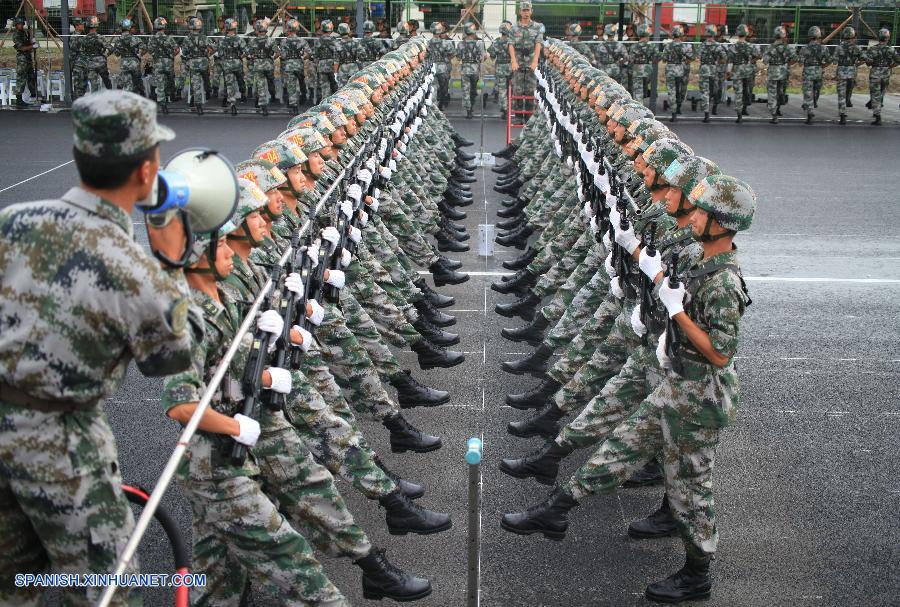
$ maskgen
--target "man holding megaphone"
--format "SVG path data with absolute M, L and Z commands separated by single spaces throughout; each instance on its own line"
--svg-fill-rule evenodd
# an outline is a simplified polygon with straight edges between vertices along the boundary
M 158 179 L 159 143 L 174 139 L 173 131 L 156 123 L 156 104 L 129 92 L 105 91 L 80 98 L 73 104 L 74 156 L 81 183 L 57 199 L 12 205 L 0 211 L 0 537 L 0 544 L 9 547 L 0 554 L 0 604 L 30 604 L 39 599 L 37 588 L 16 588 L 13 573 L 41 573 L 49 568 L 64 573 L 109 573 L 133 529 L 132 512 L 122 492 L 116 446 L 102 403 L 119 389 L 132 359 L 146 376 L 165 376 L 190 367 L 192 342 L 202 336 L 202 317 L 191 305 L 188 288 L 178 263 L 157 262 L 135 241 L 131 214 L 134 208 L 165 211 L 166 219 L 147 226 L 151 249 L 162 260 L 181 260 L 191 236 L 191 221 L 205 227 L 227 220 L 236 203 L 236 184 L 231 200 L 222 186 L 216 204 L 202 197 L 204 181 L 196 175 L 169 173 L 170 180 Z M 93 603 L 99 598 L 98 588 L 66 588 L 66 602 Z M 122 589 L 114 604 L 124 604 L 128 590 Z

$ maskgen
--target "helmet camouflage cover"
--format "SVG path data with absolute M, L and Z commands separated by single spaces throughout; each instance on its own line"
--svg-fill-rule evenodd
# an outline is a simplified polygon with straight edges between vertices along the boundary
M 350 35 L 351 31 L 350 25 L 344 22 L 338 24 L 337 30 L 339 34 L 344 35 Z
M 293 167 L 301 164 L 307 160 L 306 156 L 303 152 L 301 147 L 294 143 L 287 140 L 273 140 L 262 144 L 255 149 L 251 154 L 252 158 L 260 160 L 265 160 L 274 164 L 282 171 L 287 171 Z
M 735 32 L 737 36 L 745 36 L 749 35 L 749 30 L 746 24 L 739 24 L 736 29 Z
M 814 39 L 820 38 L 822 35 L 821 28 L 818 26 L 811 26 L 808 31 L 808 37 Z
M 363 32 L 366 33 L 374 33 L 376 29 L 375 25 L 372 21 L 368 20 L 363 23 Z
M 736 231 L 746 230 L 751 226 L 757 203 L 756 195 L 749 185 L 734 177 L 719 174 L 709 176 L 700 181 L 691 191 L 688 196 L 689 201 L 694 205 L 709 212 L 723 228 Z
M 265 194 L 254 181 L 244 178 L 239 178 L 238 181 L 240 192 L 235 218 L 231 221 L 239 225 L 250 214 L 266 205 L 268 201 Z
M 567 35 L 574 36 L 578 36 L 582 33 L 582 29 L 580 24 L 576 23 L 573 23 L 568 26 L 566 31 Z
M 235 168 L 239 178 L 248 179 L 256 184 L 259 188 L 265 192 L 275 189 L 287 182 L 287 178 L 275 164 L 265 160 L 248 160 L 238 164 Z
M 707 24 L 704 28 L 704 36 L 716 36 L 717 32 L 715 25 L 709 24 Z
M 787 31 L 785 27 L 781 26 L 774 27 L 774 37 L 777 39 L 785 38 L 787 35 Z
M 663 138 L 651 143 L 643 154 L 645 162 L 659 173 L 662 173 L 675 160 L 693 154 L 693 150 L 688 145 L 677 139 L 673 138 Z
M 157 17 L 154 21 L 154 29 L 159 30 L 164 30 L 167 26 L 167 20 L 163 17 Z
M 716 175 L 722 173 L 717 165 L 710 160 L 699 156 L 690 156 L 675 160 L 664 170 L 663 177 L 671 186 L 679 188 L 686 197 L 701 180 L 711 175 Z

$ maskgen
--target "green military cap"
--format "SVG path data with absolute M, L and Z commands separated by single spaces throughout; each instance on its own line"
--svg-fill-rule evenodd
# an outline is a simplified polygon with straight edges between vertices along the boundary
M 501 24 L 499 28 L 499 32 L 501 36 L 506 35 L 511 35 L 513 26 L 511 22 L 505 19 Z
M 672 29 L 671 34 L 673 38 L 682 38 L 685 34 L 683 27 L 679 25 L 675 25 Z
M 821 28 L 818 26 L 811 26 L 808 31 L 808 37 L 812 39 L 816 39 L 822 36 Z
M 774 27 L 774 36 L 776 39 L 787 38 L 787 31 L 785 27 L 781 26 Z
M 247 179 L 255 183 L 262 191 L 267 192 L 277 188 L 287 182 L 287 178 L 275 164 L 265 160 L 257 160 L 247 160 L 238 164 L 235 168 L 239 178 Z
M 745 182 L 733 177 L 719 174 L 709 176 L 700 181 L 691 191 L 688 196 L 688 200 L 695 206 L 710 212 L 722 227 L 729 230 L 740 231 L 748 229 L 751 225 L 757 204 L 756 194 Z
M 326 19 L 321 22 L 320 26 L 322 31 L 326 33 L 332 32 L 334 28 L 333 21 Z
M 73 17 L 71 20 L 71 24 L 74 26 L 82 25 L 84 20 L 80 17 Z
M 237 207 L 234 215 L 230 221 L 238 226 L 243 223 L 244 219 L 252 213 L 267 205 L 268 200 L 265 194 L 256 183 L 248 179 L 243 178 L 239 178 L 238 181 L 240 193 Z
M 663 178 L 672 186 L 678 188 L 687 196 L 701 180 L 709 176 L 722 173 L 717 164 L 708 159 L 698 156 L 689 156 L 674 160 L 663 172 Z
M 693 150 L 686 144 L 675 138 L 663 138 L 651 143 L 642 155 L 647 164 L 656 170 L 660 174 L 675 160 L 686 156 L 693 155 Z
M 368 20 L 363 23 L 363 32 L 366 33 L 374 33 L 376 29 L 374 22 Z
M 476 26 L 472 23 L 466 23 L 464 26 L 464 34 L 467 35 L 473 35 L 477 33 L 477 31 Z
M 606 24 L 604 27 L 604 34 L 607 36 L 614 36 L 616 33 L 617 29 L 617 25 L 615 24 L 609 23 L 611 24 Z
M 172 130 L 156 122 L 156 103 L 133 93 L 116 90 L 105 90 L 81 97 L 74 102 L 72 108 L 72 117 L 74 128 L 74 146 L 80 153 L 99 158 L 115 158 L 140 154 L 162 142 L 174 139 L 175 135 Z
M 891 31 L 887 28 L 881 28 L 878 33 L 878 41 L 890 41 Z
M 280 170 L 285 171 L 306 161 L 307 157 L 303 152 L 301 147 L 290 141 L 286 140 L 273 140 L 264 143 L 259 146 L 252 152 L 251 157 L 255 159 L 268 161 L 277 166 Z
M 319 132 L 313 128 L 305 127 L 295 127 L 287 130 L 280 134 L 278 139 L 288 141 L 299 147 L 307 157 L 313 153 L 321 150 L 330 145 L 325 137 Z
M 576 36 L 581 35 L 582 31 L 581 25 L 577 23 L 573 23 L 568 25 L 566 32 L 567 35 Z
M 842 30 L 841 35 L 841 39 L 851 39 L 856 37 L 856 33 L 854 27 L 847 26 Z

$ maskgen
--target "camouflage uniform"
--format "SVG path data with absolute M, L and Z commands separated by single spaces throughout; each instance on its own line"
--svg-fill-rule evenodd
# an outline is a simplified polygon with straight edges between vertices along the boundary
M 340 36 L 336 44 L 336 55 L 339 66 L 337 76 L 337 81 L 339 86 L 346 84 L 349 80 L 359 69 L 358 58 L 360 50 L 359 40 L 353 37 L 349 34 Z
M 495 71 L 495 88 L 498 92 L 498 98 L 500 107 L 503 112 L 508 111 L 508 95 L 509 81 L 511 73 L 510 60 L 508 50 L 508 46 L 510 41 L 509 37 L 504 34 L 494 40 L 489 48 L 487 52 L 494 61 Z
M 732 64 L 732 79 L 735 95 L 735 110 L 741 113 L 745 107 L 745 96 L 752 100 L 755 71 L 755 62 L 758 57 L 758 49 L 744 39 L 740 39 L 729 47 L 729 60 Z
M 84 95 L 86 91 L 86 75 L 87 67 L 84 55 L 81 50 L 82 43 L 86 37 L 83 30 L 77 30 L 70 38 L 70 53 L 72 76 L 71 75 L 73 100 L 78 98 Z
M 288 104 L 297 107 L 306 98 L 305 65 L 305 59 L 309 54 L 309 46 L 306 41 L 295 34 L 292 33 L 280 40 L 281 74 L 288 100 Z
M 900 54 L 885 42 L 880 42 L 879 44 L 869 48 L 864 54 L 865 61 L 870 65 L 869 86 L 873 116 L 880 116 L 883 103 L 884 93 L 889 85 L 892 68 L 900 63 Z
M 623 44 L 613 39 L 608 39 L 593 45 L 593 64 L 613 78 L 622 83 L 623 71 L 622 66 L 627 60 L 628 54 Z
M 13 44 L 16 51 L 16 93 L 20 98 L 27 86 L 33 98 L 37 96 L 37 91 L 33 89 L 34 66 L 32 49 L 24 50 L 25 47 L 31 47 L 32 43 L 32 36 L 28 30 L 17 28 L 14 33 L 13 40 Z
M 631 86 L 631 93 L 634 99 L 639 101 L 643 99 L 645 95 L 645 86 L 649 86 L 649 80 L 652 76 L 652 64 L 658 61 L 660 57 L 660 51 L 655 45 L 648 41 L 639 41 L 631 47 L 628 57 L 630 66 Z
M 836 73 L 839 114 L 845 115 L 847 110 L 847 100 L 850 96 L 857 77 L 858 65 L 863 56 L 863 52 L 854 39 L 843 39 L 840 44 L 835 50 L 832 58 L 836 66 Z
M 260 107 L 268 106 L 270 99 L 268 83 L 268 79 L 274 75 L 274 59 L 278 49 L 277 42 L 263 33 L 248 39 L 246 51 L 248 55 L 248 61 L 252 61 L 251 73 L 253 77 L 253 87 Z
M 728 55 L 725 46 L 717 42 L 712 37 L 706 37 L 700 47 L 698 54 L 700 61 L 699 75 L 700 81 L 700 109 L 704 112 L 709 112 L 712 106 L 717 106 L 721 95 L 718 84 L 718 66 L 728 60 Z
M 16 588 L 11 577 L 18 572 L 42 573 L 49 567 L 64 573 L 110 573 L 133 528 L 132 510 L 122 492 L 115 441 L 101 403 L 119 390 L 132 359 L 143 374 L 156 377 L 181 371 L 189 366 L 193 337 L 202 335 L 202 325 L 192 322 L 187 287 L 181 274 L 163 270 L 134 238 L 132 217 L 120 208 L 76 186 L 59 199 L 13 205 L 0 211 L 0 440 L 0 539 L 5 547 L 0 558 L 0 603 L 22 605 L 40 602 L 37 588 Z M 106 91 L 76 101 L 72 106 L 76 149 L 91 157 L 115 157 L 141 153 L 175 134 L 156 124 L 154 104 L 131 93 Z M 66 605 L 96 605 L 101 588 L 68 588 L 61 592 Z M 139 603 L 139 597 L 123 588 L 115 595 L 114 604 Z M 125 571 L 137 571 L 136 558 Z
M 104 78 L 108 73 L 107 66 L 107 56 L 108 50 L 105 40 L 95 31 L 90 31 L 81 42 L 79 50 L 79 55 L 85 67 L 85 81 L 90 84 L 92 92 L 98 92 L 102 90 L 102 85 Z
M 674 112 L 683 99 L 687 89 L 686 64 L 694 59 L 693 46 L 680 40 L 674 40 L 665 46 L 661 54 L 661 59 L 666 62 L 665 71 L 665 76 L 669 106 Z
M 476 98 L 481 65 L 485 52 L 484 43 L 479 38 L 467 38 L 460 41 L 457 45 L 456 55 L 461 63 L 460 70 L 462 81 L 462 97 L 463 107 L 467 112 L 471 111 Z
M 152 66 L 156 90 L 156 99 L 161 103 L 166 103 L 174 96 L 174 91 L 169 90 L 170 78 L 174 77 L 174 59 L 178 47 L 174 39 L 163 31 L 157 31 L 147 42 L 146 50 L 152 56 Z
M 313 48 L 313 56 L 315 63 L 316 76 L 315 89 L 315 102 L 317 103 L 335 91 L 337 87 L 335 72 L 335 64 L 337 63 L 338 45 L 337 37 L 330 33 L 322 33 L 316 38 Z
M 514 50 L 519 69 L 512 75 L 513 83 L 513 95 L 530 96 L 534 95 L 536 84 L 536 78 L 530 66 L 533 57 L 535 45 L 543 42 L 543 34 L 544 26 L 538 22 L 532 21 L 527 25 L 515 24 L 511 37 L 510 44 Z
M 360 69 L 381 57 L 386 50 L 383 39 L 377 37 L 369 32 L 365 32 L 363 38 L 359 39 L 358 60 Z
M 141 79 L 141 57 L 144 51 L 143 44 L 140 38 L 125 30 L 112 43 L 110 52 L 120 57 L 120 69 L 117 75 L 117 86 L 121 89 L 143 95 L 144 91 Z
M 182 59 L 183 65 L 190 77 L 190 87 L 193 103 L 206 103 L 206 83 L 209 78 L 209 51 L 212 47 L 206 36 L 198 31 L 191 31 L 182 42 Z
M 802 74 L 803 78 L 802 85 L 803 103 L 802 107 L 808 114 L 812 112 L 815 102 L 815 89 L 821 87 L 824 67 L 830 63 L 830 52 L 819 40 L 813 40 L 799 51 L 799 59 L 803 67 Z
M 217 51 L 218 57 L 221 63 L 222 73 L 225 82 L 227 102 L 235 105 L 240 98 L 239 78 L 244 69 L 243 58 L 245 50 L 245 43 L 243 38 L 229 32 L 219 43 Z
M 768 65 L 767 84 L 767 102 L 769 113 L 774 117 L 780 104 L 779 96 L 783 93 L 787 81 L 789 69 L 789 63 L 797 59 L 795 49 L 777 38 L 766 50 L 763 56 L 763 62 Z
M 428 58 L 435 64 L 435 83 L 439 104 L 444 104 L 448 102 L 450 97 L 449 88 L 451 65 L 451 61 L 455 53 L 455 45 L 451 39 L 440 36 L 436 36 L 429 41 L 428 48 Z

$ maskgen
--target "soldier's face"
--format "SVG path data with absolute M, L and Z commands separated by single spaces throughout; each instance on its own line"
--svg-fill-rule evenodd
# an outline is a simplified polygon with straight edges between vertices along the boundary
M 665 202 L 666 212 L 670 215 L 675 215 L 680 206 L 687 209 L 694 208 L 687 201 L 680 189 L 670 186 L 666 189 L 665 198 Z
M 224 277 L 230 275 L 233 270 L 234 263 L 233 260 L 234 252 L 227 243 L 227 240 L 224 236 L 219 239 L 216 252 L 215 264 L 215 268 L 218 275 Z
M 694 237 L 699 239 L 704 233 L 707 223 L 710 219 L 709 213 L 705 210 L 696 206 L 689 216 L 689 221 Z M 710 234 L 715 234 L 721 231 L 713 229 L 718 227 L 718 223 L 713 218 Z
M 348 120 L 348 121 L 344 128 L 347 138 L 354 136 L 358 131 L 358 124 L 356 120 L 355 116 Z
M 520 17 L 523 21 L 527 21 L 531 19 L 532 13 L 532 9 L 528 8 L 520 8 L 519 13 L 520 11 Z
M 342 146 L 346 143 L 347 137 L 347 133 L 344 127 L 339 127 L 331 134 L 331 142 L 336 146 Z
M 647 165 L 642 153 L 638 153 L 634 159 L 634 165 L 636 173 L 643 175 L 643 172 Z
M 614 131 L 614 138 L 617 143 L 622 143 L 625 139 L 627 132 L 625 125 L 617 124 Z
M 609 134 L 612 135 L 614 134 L 615 130 L 618 125 L 618 123 L 611 119 L 607 119 L 609 120 L 606 123 L 606 127 Z
M 321 175 L 324 169 L 324 161 L 319 151 L 316 151 L 309 154 L 308 157 L 307 164 L 309 168 L 309 173 L 314 176 L 318 176 Z
M 286 175 L 293 189 L 299 192 L 303 192 L 306 187 L 306 181 L 300 165 L 289 168 Z
M 372 92 L 371 99 L 374 104 L 380 104 L 383 98 L 383 94 L 381 88 L 379 87 Z M 373 110 L 374 112 L 374 107 Z
M 254 211 L 253 213 L 249 214 L 245 220 L 244 230 L 253 240 L 258 242 L 264 239 L 268 234 L 266 223 L 262 216 L 258 211 Z
M 652 187 L 656 180 L 656 170 L 652 167 L 648 165 L 645 168 L 643 172 L 644 180 L 644 184 L 648 189 Z
M 283 200 L 282 193 L 277 189 L 272 189 L 265 193 L 268 200 L 267 206 L 271 215 L 280 216 L 283 211 Z

